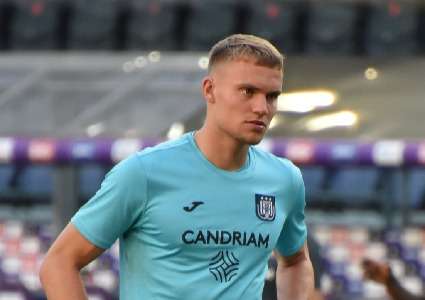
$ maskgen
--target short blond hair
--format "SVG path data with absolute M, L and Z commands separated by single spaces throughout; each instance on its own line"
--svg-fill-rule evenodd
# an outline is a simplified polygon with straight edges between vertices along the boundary
M 243 34 L 234 34 L 216 43 L 211 49 L 209 53 L 209 58 L 208 71 L 210 72 L 215 64 L 224 61 L 230 61 L 242 58 L 254 58 L 259 65 L 283 70 L 284 56 L 268 41 L 262 38 L 253 35 Z

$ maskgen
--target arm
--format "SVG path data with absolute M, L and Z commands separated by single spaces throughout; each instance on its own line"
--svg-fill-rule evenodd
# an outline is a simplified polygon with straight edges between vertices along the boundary
M 277 267 L 276 276 L 277 298 L 280 300 L 307 300 L 313 294 L 314 278 L 314 274 L 308 251 L 307 245 L 305 243 L 298 252 L 290 256 L 283 256 L 276 250 L 276 257 L 278 265 Z
M 396 279 L 392 273 L 390 267 L 386 264 L 381 263 L 374 261 L 370 259 L 364 259 L 363 264 L 364 274 L 365 278 L 370 279 L 376 282 L 380 283 L 384 285 L 388 293 L 393 300 L 424 300 L 425 298 L 424 296 L 417 296 L 412 294 L 402 287 Z
M 101 254 L 104 250 L 95 246 L 85 239 L 71 223 L 69 223 L 50 248 L 42 264 L 39 275 L 44 290 L 49 300 L 80 300 L 87 299 L 80 273 L 81 269 Z

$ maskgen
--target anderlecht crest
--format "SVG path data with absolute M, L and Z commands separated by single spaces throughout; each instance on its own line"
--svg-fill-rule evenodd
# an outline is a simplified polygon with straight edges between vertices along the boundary
M 269 195 L 255 194 L 256 210 L 256 214 L 259 219 L 266 221 L 273 221 L 275 218 L 276 212 L 275 201 L 275 197 Z

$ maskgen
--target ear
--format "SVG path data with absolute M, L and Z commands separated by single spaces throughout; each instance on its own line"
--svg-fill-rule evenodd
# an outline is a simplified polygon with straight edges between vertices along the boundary
M 209 76 L 207 76 L 203 79 L 202 84 L 202 91 L 204 99 L 208 102 L 206 103 L 214 103 L 215 101 L 213 91 L 214 93 L 214 86 L 213 79 Z

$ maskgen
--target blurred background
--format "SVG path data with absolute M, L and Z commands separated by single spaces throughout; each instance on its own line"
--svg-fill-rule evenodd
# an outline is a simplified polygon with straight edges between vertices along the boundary
M 111 166 L 134 152 L 164 140 L 175 138 L 202 125 L 205 109 L 199 88 L 208 63 L 207 50 L 218 40 L 232 33 L 252 33 L 271 40 L 286 56 L 284 92 L 279 98 L 277 113 L 266 139 L 258 146 L 292 160 L 301 168 L 306 185 L 307 217 L 311 235 L 319 243 L 320 289 L 327 299 L 387 299 L 383 287 L 362 280 L 360 261 L 366 256 L 389 262 L 398 279 L 413 292 L 423 292 L 425 285 L 425 136 L 424 131 L 425 99 L 425 1 L 362 0 L 263 0 L 0 0 L 0 299 L 21 300 L 44 299 L 37 274 L 40 263 L 52 241 L 77 209 L 93 195 Z M 118 245 L 114 246 L 82 271 L 91 299 L 117 299 L 118 273 Z M 272 266 L 267 275 L 266 290 L 270 287 L 274 274 Z M 264 299 L 274 299 L 267 290 Z

